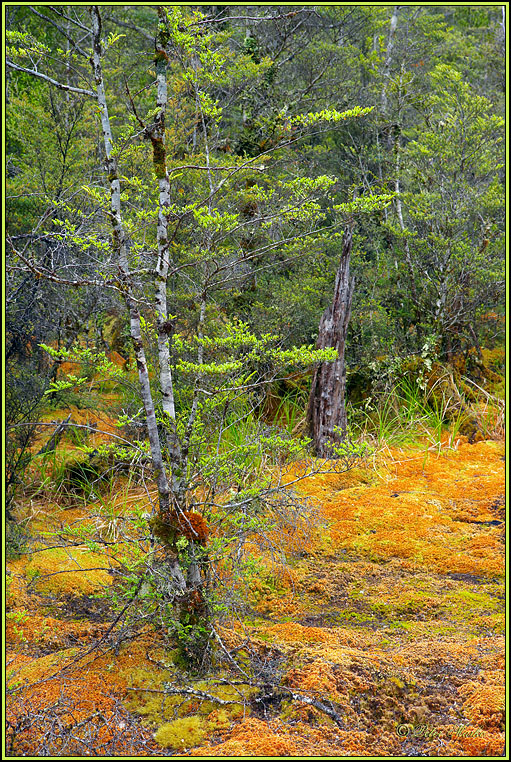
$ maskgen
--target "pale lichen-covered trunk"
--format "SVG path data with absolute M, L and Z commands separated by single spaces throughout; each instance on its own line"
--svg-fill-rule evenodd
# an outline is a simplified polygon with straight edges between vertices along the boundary
M 167 285 L 169 266 L 168 218 L 170 203 L 170 182 L 166 164 L 165 145 L 165 120 L 167 105 L 167 56 L 165 48 L 165 33 L 160 29 L 156 38 L 156 56 L 157 110 L 152 127 L 148 132 L 153 148 L 153 164 L 159 187 L 159 197 L 157 231 L 158 256 L 156 270 L 156 299 L 159 369 L 163 411 L 170 421 L 175 422 L 175 406 L 170 365 L 169 336 L 171 329 L 167 308 Z M 158 13 L 161 25 L 166 26 L 165 11 L 158 6 Z
M 395 156 L 395 179 L 394 186 L 396 195 L 395 200 L 396 211 L 400 228 L 403 235 L 403 239 L 405 255 L 405 259 L 410 279 L 410 285 L 416 321 L 416 327 L 418 332 L 420 331 L 419 320 L 420 322 L 419 306 L 419 302 L 415 276 L 408 239 L 404 222 L 400 190 L 400 186 L 401 164 L 400 159 L 401 143 L 400 136 L 397 135 L 394 146 Z
M 354 278 L 350 278 L 350 261 L 352 246 L 352 228 L 347 226 L 344 232 L 342 251 L 336 277 L 332 304 L 326 309 L 320 321 L 316 349 L 336 348 L 338 356 L 334 362 L 325 362 L 318 365 L 314 372 L 308 406 L 308 422 L 316 453 L 320 457 L 328 457 L 335 456 L 333 447 L 343 441 L 346 435 L 347 421 L 345 399 L 346 387 L 345 344 L 351 309 L 351 305 L 354 286 Z
M 101 121 L 108 179 L 110 190 L 110 207 L 109 214 L 112 230 L 113 249 L 117 256 L 119 271 L 125 298 L 130 317 L 130 334 L 135 353 L 141 395 L 145 411 L 152 463 L 158 488 L 160 513 L 165 514 L 169 512 L 170 498 L 170 491 L 164 464 L 150 384 L 147 364 L 141 334 L 140 313 L 132 291 L 125 233 L 122 221 L 121 208 L 121 192 L 116 159 L 113 153 L 113 140 L 104 85 L 102 68 L 101 19 L 98 6 L 92 6 L 91 12 L 93 39 L 93 51 L 91 60 L 96 88 L 96 95 Z
M 167 420 L 167 445 L 172 462 L 172 485 L 170 486 L 165 467 L 141 333 L 140 315 L 131 280 L 126 239 L 121 212 L 121 192 L 117 164 L 113 150 L 113 141 L 102 74 L 101 19 L 98 6 L 92 6 L 91 11 L 93 38 L 93 54 L 91 59 L 96 87 L 95 93 L 100 112 L 110 192 L 110 216 L 114 252 L 117 256 L 119 274 L 130 317 L 130 332 L 136 358 L 141 395 L 145 411 L 152 463 L 159 494 L 159 521 L 166 527 L 173 527 L 176 518 L 184 508 L 186 459 L 185 448 L 179 446 L 175 434 L 175 408 L 170 361 L 169 340 L 171 325 L 167 309 L 167 286 L 169 267 L 168 219 L 170 203 L 170 184 L 165 155 L 165 117 L 167 105 L 167 88 L 166 13 L 164 8 L 158 7 L 159 27 L 156 39 L 156 52 L 157 108 L 152 123 L 146 127 L 145 134 L 151 141 L 153 149 L 153 165 L 159 186 L 159 197 L 157 231 L 157 259 L 155 271 L 155 305 L 157 320 L 159 375 L 163 410 Z M 209 613 L 202 593 L 203 585 L 200 562 L 201 550 L 199 543 L 190 540 L 187 550 L 189 558 L 186 569 L 182 568 L 176 543 L 165 539 L 167 574 L 172 581 L 170 595 L 179 612 L 183 624 L 195 623 L 199 625 L 183 646 L 193 653 L 196 646 L 201 662 L 206 663 L 209 640 Z M 196 402 L 188 426 L 193 426 L 196 409 Z M 205 314 L 205 307 L 201 310 L 202 322 Z M 165 537 L 171 536 L 173 532 L 165 532 Z
M 416 328 L 418 339 L 421 339 L 420 320 L 420 313 L 417 286 L 411 255 L 409 243 L 404 222 L 400 190 L 401 174 L 401 139 L 400 135 L 402 112 L 402 108 L 399 104 L 397 113 L 394 117 L 397 123 L 388 127 L 388 133 L 387 140 L 389 149 L 393 148 L 395 160 L 394 171 L 395 208 L 401 232 L 402 232 L 406 266 L 409 274 Z M 390 69 L 392 60 L 400 6 L 394 6 L 390 22 L 386 53 L 383 72 L 383 84 L 381 98 L 382 113 L 388 120 L 388 93 L 390 82 Z M 401 93 L 403 78 L 403 65 L 402 63 L 399 87 L 399 93 Z M 398 264 L 396 259 L 396 269 Z
M 400 6 L 394 6 L 390 22 L 385 59 L 383 70 L 383 84 L 381 96 L 381 105 L 383 114 L 386 115 L 388 104 L 388 92 L 390 81 L 390 70 L 394 45 L 394 41 L 398 18 L 398 14 Z
M 159 196 L 157 230 L 157 243 L 158 251 L 155 282 L 155 302 L 157 317 L 159 375 L 163 411 L 166 417 L 167 447 L 171 458 L 172 478 L 171 497 L 172 509 L 178 513 L 185 508 L 186 474 L 189 444 L 197 409 L 197 394 L 195 394 L 184 440 L 180 445 L 177 440 L 175 428 L 176 415 L 170 361 L 169 340 L 172 324 L 169 319 L 167 303 L 167 286 L 170 258 L 168 231 L 168 219 L 170 203 L 170 183 L 166 160 L 165 139 L 165 121 L 167 105 L 167 20 L 165 8 L 158 6 L 159 26 L 155 44 L 156 81 L 157 87 L 157 110 L 151 125 L 146 128 L 146 134 L 151 141 L 153 152 L 153 166 L 159 185 Z M 186 596 L 183 600 L 183 613 L 188 617 L 192 614 L 204 627 L 208 618 L 207 609 L 202 594 L 203 582 L 198 559 L 201 555 L 201 545 L 190 539 L 187 551 L 189 560 L 186 572 Z M 199 334 L 200 340 L 205 311 L 205 302 L 201 310 Z M 199 341 L 199 363 L 202 363 L 203 346 Z

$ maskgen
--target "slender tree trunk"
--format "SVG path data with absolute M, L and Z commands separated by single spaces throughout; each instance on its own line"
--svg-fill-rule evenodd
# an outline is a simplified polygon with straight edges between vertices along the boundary
M 345 356 L 345 344 L 351 309 L 351 305 L 354 286 L 354 278 L 350 276 L 350 261 L 352 246 L 352 228 L 349 224 L 345 229 L 341 256 L 337 272 L 332 304 L 326 309 L 320 321 L 318 337 L 316 345 L 317 349 L 336 348 L 338 355 L 333 363 L 322 363 L 317 366 L 314 372 L 308 407 L 308 421 L 316 452 L 319 457 L 330 457 L 334 454 L 333 447 L 345 439 L 347 427 L 347 420 L 345 402 L 346 379 Z
M 382 113 L 386 116 L 388 107 L 388 89 L 390 81 L 390 69 L 391 65 L 395 34 L 397 26 L 399 6 L 394 6 L 390 22 L 383 73 L 383 84 L 381 96 L 381 101 Z M 389 135 L 389 140 L 391 135 L 391 129 Z
M 169 337 L 170 331 L 167 308 L 167 286 L 169 263 L 168 217 L 170 202 L 170 182 L 166 164 L 165 141 L 165 121 L 167 105 L 167 61 L 165 32 L 160 29 L 156 38 L 157 113 L 155 117 L 153 126 L 149 134 L 153 147 L 153 164 L 159 187 L 159 198 L 157 232 L 158 256 L 156 271 L 156 298 L 159 368 L 163 410 L 170 420 L 175 421 L 175 406 L 172 379 L 170 368 Z M 161 25 L 165 25 L 166 19 L 164 9 L 157 7 Z
M 169 318 L 167 300 L 168 275 L 170 260 L 170 243 L 168 237 L 168 219 L 170 203 L 170 182 L 166 161 L 165 136 L 165 122 L 167 107 L 167 34 L 166 30 L 167 20 L 164 8 L 158 5 L 159 27 L 155 43 L 156 53 L 157 111 L 152 124 L 146 128 L 146 135 L 151 140 L 153 152 L 153 166 L 159 187 L 159 195 L 157 229 L 157 242 L 158 252 L 155 276 L 155 300 L 157 320 L 158 363 L 163 412 L 166 420 L 166 442 L 172 469 L 171 497 L 174 503 L 174 510 L 181 510 L 180 487 L 182 482 L 181 473 L 183 469 L 181 450 L 177 438 L 175 426 L 176 411 L 170 360 L 169 338 L 172 332 L 172 322 Z
M 406 265 L 408 270 L 410 281 L 410 288 L 413 302 L 413 306 L 417 336 L 417 340 L 421 345 L 422 341 L 421 316 L 418 292 L 409 243 L 408 238 L 405 234 L 406 229 L 404 222 L 400 192 L 401 160 L 400 152 L 401 148 L 401 139 L 399 133 L 396 137 L 394 148 L 395 154 L 395 181 L 394 185 L 396 194 L 395 203 L 396 212 L 400 228 L 403 235 L 403 240 Z
M 100 113 L 111 201 L 109 215 L 112 228 L 113 247 L 117 256 L 120 278 L 123 285 L 126 304 L 130 315 L 130 333 L 135 353 L 141 394 L 145 412 L 153 466 L 159 495 L 159 508 L 162 515 L 168 514 L 170 506 L 170 491 L 163 460 L 145 353 L 142 341 L 139 309 L 133 296 L 129 268 L 126 240 L 121 213 L 121 195 L 117 164 L 113 151 L 113 140 L 103 79 L 101 37 L 101 18 L 98 6 L 91 6 L 93 38 L 92 66 L 96 88 L 96 97 Z
M 404 235 L 405 229 L 400 192 L 401 164 L 401 139 L 400 134 L 402 113 L 399 105 L 396 117 L 397 124 L 387 124 L 387 143 L 389 150 L 393 148 L 395 157 L 394 176 L 394 188 L 396 193 L 395 206 L 399 224 L 403 237 L 406 264 L 410 279 L 410 286 L 415 316 L 415 321 L 418 343 L 421 344 L 422 338 L 420 323 L 421 316 L 419 306 L 418 294 L 408 238 Z M 390 83 L 390 73 L 400 6 L 394 6 L 390 20 L 386 54 L 383 70 L 383 84 L 381 96 L 381 106 L 383 115 L 388 121 L 389 115 L 388 91 Z M 402 86 L 403 64 L 401 64 L 400 91 Z
M 158 254 L 155 283 L 158 342 L 158 353 L 160 384 L 163 411 L 167 421 L 167 446 L 171 459 L 172 476 L 171 499 L 173 512 L 179 514 L 185 506 L 186 474 L 189 444 L 197 410 L 197 390 L 194 397 L 186 434 L 182 443 L 178 443 L 175 428 L 175 406 L 170 362 L 169 339 L 171 328 L 167 308 L 167 288 L 170 252 L 168 233 L 168 218 L 170 202 L 170 182 L 166 162 L 165 137 L 165 121 L 167 105 L 167 18 L 165 8 L 158 6 L 159 25 L 155 43 L 156 53 L 157 110 L 153 122 L 145 131 L 151 141 L 153 150 L 153 165 L 159 186 L 159 198 L 157 232 Z M 185 578 L 183 572 L 181 579 L 180 617 L 182 625 L 193 625 L 192 633 L 184 639 L 181 647 L 189 660 L 203 667 L 208 662 L 209 652 L 208 608 L 203 595 L 203 582 L 200 567 L 201 546 L 190 539 L 187 554 L 189 558 Z M 202 302 L 198 340 L 202 339 L 202 327 L 205 316 L 205 301 Z M 202 363 L 203 347 L 199 340 L 199 363 Z M 209 172 L 210 190 L 213 191 L 211 176 Z

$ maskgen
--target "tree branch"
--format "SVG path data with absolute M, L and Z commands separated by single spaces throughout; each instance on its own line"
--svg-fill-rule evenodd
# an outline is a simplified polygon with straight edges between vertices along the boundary
M 51 10 L 59 16 L 69 21 L 90 34 L 92 33 L 92 30 L 77 20 L 72 18 L 56 8 L 55 6 L 48 6 Z
M 133 23 L 128 23 L 113 17 L 109 20 L 117 25 L 124 28 L 130 29 L 139 33 L 146 39 L 153 43 L 155 39 L 153 35 L 142 28 Z
M 46 21 L 56 28 L 71 44 L 79 54 L 87 58 L 89 57 L 87 53 L 83 50 L 63 28 L 49 17 L 37 11 L 34 7 L 30 6 L 29 9 L 33 14 Z
M 6 59 L 6 65 L 17 71 L 23 72 L 41 79 L 64 91 L 73 92 L 90 96 L 95 98 L 95 95 L 93 91 L 66 85 L 46 75 L 36 71 L 19 66 L 8 59 Z

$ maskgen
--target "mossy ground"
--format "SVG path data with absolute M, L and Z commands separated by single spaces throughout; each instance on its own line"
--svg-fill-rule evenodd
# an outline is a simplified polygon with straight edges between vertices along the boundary
M 190 754 L 196 756 L 351 756 L 355 755 L 490 756 L 502 754 L 504 743 L 504 578 L 504 443 L 490 440 L 470 444 L 460 436 L 455 448 L 389 449 L 346 475 L 321 475 L 301 483 L 300 490 L 316 502 L 321 521 L 303 537 L 288 540 L 296 551 L 290 568 L 273 565 L 254 582 L 251 602 L 257 617 L 244 624 L 262 658 L 278 663 L 283 687 L 334 705 L 342 721 L 339 726 L 317 709 L 291 700 L 285 692 L 264 704 L 254 702 L 254 690 L 245 689 L 239 703 L 218 703 L 158 694 L 166 680 L 179 678 L 179 664 L 150 631 L 113 649 L 100 646 L 115 616 L 107 600 L 96 597 L 115 583 L 115 571 L 122 544 L 91 549 L 84 545 L 44 550 L 43 530 L 81 524 L 101 527 L 106 515 L 97 503 L 81 498 L 47 500 L 42 492 L 26 508 L 32 519 L 33 551 L 8 563 L 7 624 L 7 677 L 13 691 L 7 707 L 14 753 L 29 756 L 45 742 L 55 755 L 83 754 L 89 742 L 95 751 L 143 756 Z M 104 535 L 116 541 L 115 526 L 148 499 L 144 490 L 120 479 L 109 497 L 109 516 Z M 228 702 L 236 700 L 236 688 L 188 678 L 189 684 Z M 61 723 L 80 728 L 74 747 L 51 739 L 56 715 Z M 224 643 L 238 645 L 243 636 L 235 624 L 224 630 Z M 90 741 L 84 735 L 92 718 L 100 715 L 106 720 Z M 38 724 L 22 725 L 27 712 L 44 719 Z

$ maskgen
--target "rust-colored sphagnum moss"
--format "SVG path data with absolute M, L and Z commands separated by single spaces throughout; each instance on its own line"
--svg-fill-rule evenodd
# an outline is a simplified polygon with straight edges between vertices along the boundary
M 257 690 L 197 681 L 195 687 L 230 702 L 244 690 L 242 703 L 221 705 L 191 697 L 164 696 L 158 692 L 176 673 L 172 655 L 152 631 L 121 644 L 118 650 L 88 651 L 107 632 L 112 617 L 94 622 L 65 615 L 71 596 L 89 601 L 116 580 L 108 547 L 98 552 L 81 547 L 36 552 L 11 563 L 7 601 L 8 681 L 13 691 L 7 698 L 8 735 L 16 755 L 71 755 L 165 756 L 176 752 L 194 756 L 455 756 L 500 756 L 503 750 L 504 686 L 503 538 L 504 450 L 502 442 L 484 441 L 471 445 L 461 439 L 456 449 L 402 451 L 391 449 L 351 473 L 310 478 L 298 487 L 317 504 L 320 519 L 308 533 L 299 527 L 300 543 L 290 534 L 288 547 L 297 552 L 290 569 L 265 556 L 256 543 L 249 541 L 258 569 L 248 601 L 259 618 L 249 622 L 224 622 L 217 630 L 225 647 L 243 655 L 248 627 L 253 644 L 243 663 L 246 669 L 255 653 L 277 659 L 282 690 L 266 706 L 257 703 Z M 41 506 L 40 527 L 62 527 L 65 520 L 96 522 L 97 504 L 83 506 Z M 140 487 L 125 486 L 112 497 L 112 512 L 124 518 L 146 498 Z M 175 534 L 206 544 L 209 530 L 201 515 L 189 512 L 183 525 L 172 527 Z M 335 709 L 339 724 L 319 708 L 290 698 L 289 690 Z M 233 570 L 219 568 L 219 578 L 226 581 Z M 75 728 L 73 733 L 56 734 L 56 727 Z M 41 719 L 24 725 L 26 715 Z M 113 550 L 128 554 L 127 544 Z M 102 567 L 85 573 L 81 567 Z

